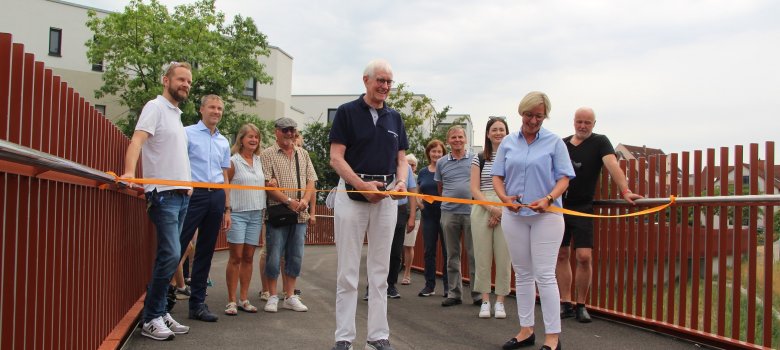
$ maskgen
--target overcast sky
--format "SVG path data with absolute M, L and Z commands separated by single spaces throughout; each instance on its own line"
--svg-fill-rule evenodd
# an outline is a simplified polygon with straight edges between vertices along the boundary
M 771 0 L 541 1 L 419 1 L 295 0 L 281 1 L 217 0 L 217 8 L 231 17 L 236 14 L 252 17 L 271 43 L 294 57 L 292 94 L 357 94 L 364 90 L 360 76 L 366 63 L 373 58 L 385 58 L 393 65 L 395 81 L 407 83 L 410 90 L 433 98 L 438 109 L 451 105 L 451 113 L 471 114 L 475 125 L 475 144 L 482 144 L 484 126 L 489 115 L 507 115 L 511 132 L 521 127 L 516 105 L 528 91 L 541 90 L 551 98 L 551 117 L 543 126 L 562 136 L 571 135 L 573 112 L 580 106 L 592 106 L 597 114 L 596 132 L 608 135 L 613 142 L 664 149 L 666 153 L 755 142 L 764 145 L 765 140 L 777 141 L 780 130 L 780 2 Z M 128 1 L 104 0 L 71 0 L 79 3 L 120 12 Z M 170 8 L 187 1 L 160 0 Z

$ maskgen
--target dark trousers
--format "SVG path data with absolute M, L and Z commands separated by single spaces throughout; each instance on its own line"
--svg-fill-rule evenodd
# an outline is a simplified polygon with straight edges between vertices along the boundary
M 195 189 L 191 198 L 180 239 L 181 251 L 186 251 L 186 247 L 192 240 L 197 228 L 198 233 L 191 275 L 191 295 L 189 299 L 190 309 L 194 309 L 205 301 L 208 276 L 217 239 L 223 219 L 226 198 L 224 190 L 217 190 Z
M 426 287 L 433 289 L 435 288 L 437 242 L 439 242 L 443 256 L 443 285 L 446 292 L 448 284 L 446 270 L 447 255 L 443 235 L 443 231 L 440 224 L 441 210 L 432 206 L 429 206 L 421 212 L 422 216 L 423 241 L 424 245 L 424 272 Z
M 402 258 L 403 244 L 405 237 L 407 222 L 409 218 L 409 204 L 398 205 L 397 221 L 396 222 L 393 239 L 391 244 L 391 248 L 389 264 L 389 271 L 387 281 L 389 286 L 393 286 L 397 283 L 399 271 L 401 270 L 401 262 Z

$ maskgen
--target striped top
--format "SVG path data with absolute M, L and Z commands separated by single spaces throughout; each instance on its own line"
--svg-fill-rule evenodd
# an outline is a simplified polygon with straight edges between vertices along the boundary
M 486 160 L 483 168 L 480 174 L 480 191 L 492 191 L 494 190 L 491 173 L 492 169 L 493 161 L 496 155 L 496 152 L 492 152 L 491 160 Z M 472 166 L 479 167 L 480 164 L 479 159 L 479 155 L 483 153 L 478 153 L 473 157 L 472 162 Z
M 253 154 L 253 164 L 250 166 L 246 160 L 237 152 L 230 159 L 235 171 L 230 184 L 260 186 L 265 186 L 265 177 L 263 172 L 261 159 L 260 156 Z M 263 210 L 266 206 L 266 193 L 262 190 L 234 190 L 230 192 L 232 212 L 238 212 L 256 210 Z

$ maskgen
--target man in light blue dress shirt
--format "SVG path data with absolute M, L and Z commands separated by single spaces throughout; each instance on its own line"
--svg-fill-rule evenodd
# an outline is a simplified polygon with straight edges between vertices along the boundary
M 191 276 L 191 295 L 189 299 L 189 318 L 209 322 L 216 322 L 219 317 L 209 311 L 205 301 L 207 282 L 215 245 L 220 229 L 230 229 L 230 218 L 229 191 L 215 188 L 194 188 L 180 238 L 182 252 L 192 240 L 197 228 L 198 235 Z M 188 151 L 193 181 L 220 184 L 229 182 L 227 172 L 230 167 L 230 146 L 228 140 L 215 128 L 222 117 L 224 105 L 222 99 L 215 94 L 202 97 L 200 111 L 202 118 L 198 123 L 185 128 L 188 139 Z

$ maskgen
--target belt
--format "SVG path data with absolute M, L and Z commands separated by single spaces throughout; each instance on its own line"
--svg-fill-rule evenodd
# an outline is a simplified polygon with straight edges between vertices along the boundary
M 359 174 L 355 174 L 363 180 L 372 181 L 380 181 L 386 183 L 390 183 L 394 180 L 395 174 L 381 175 Z
M 197 192 L 211 192 L 223 190 L 222 188 L 195 188 L 194 191 Z
M 189 190 L 187 189 L 173 189 L 171 190 L 161 191 L 157 193 L 161 193 L 160 194 L 168 192 L 177 194 L 186 195 L 188 195 L 187 194 Z

